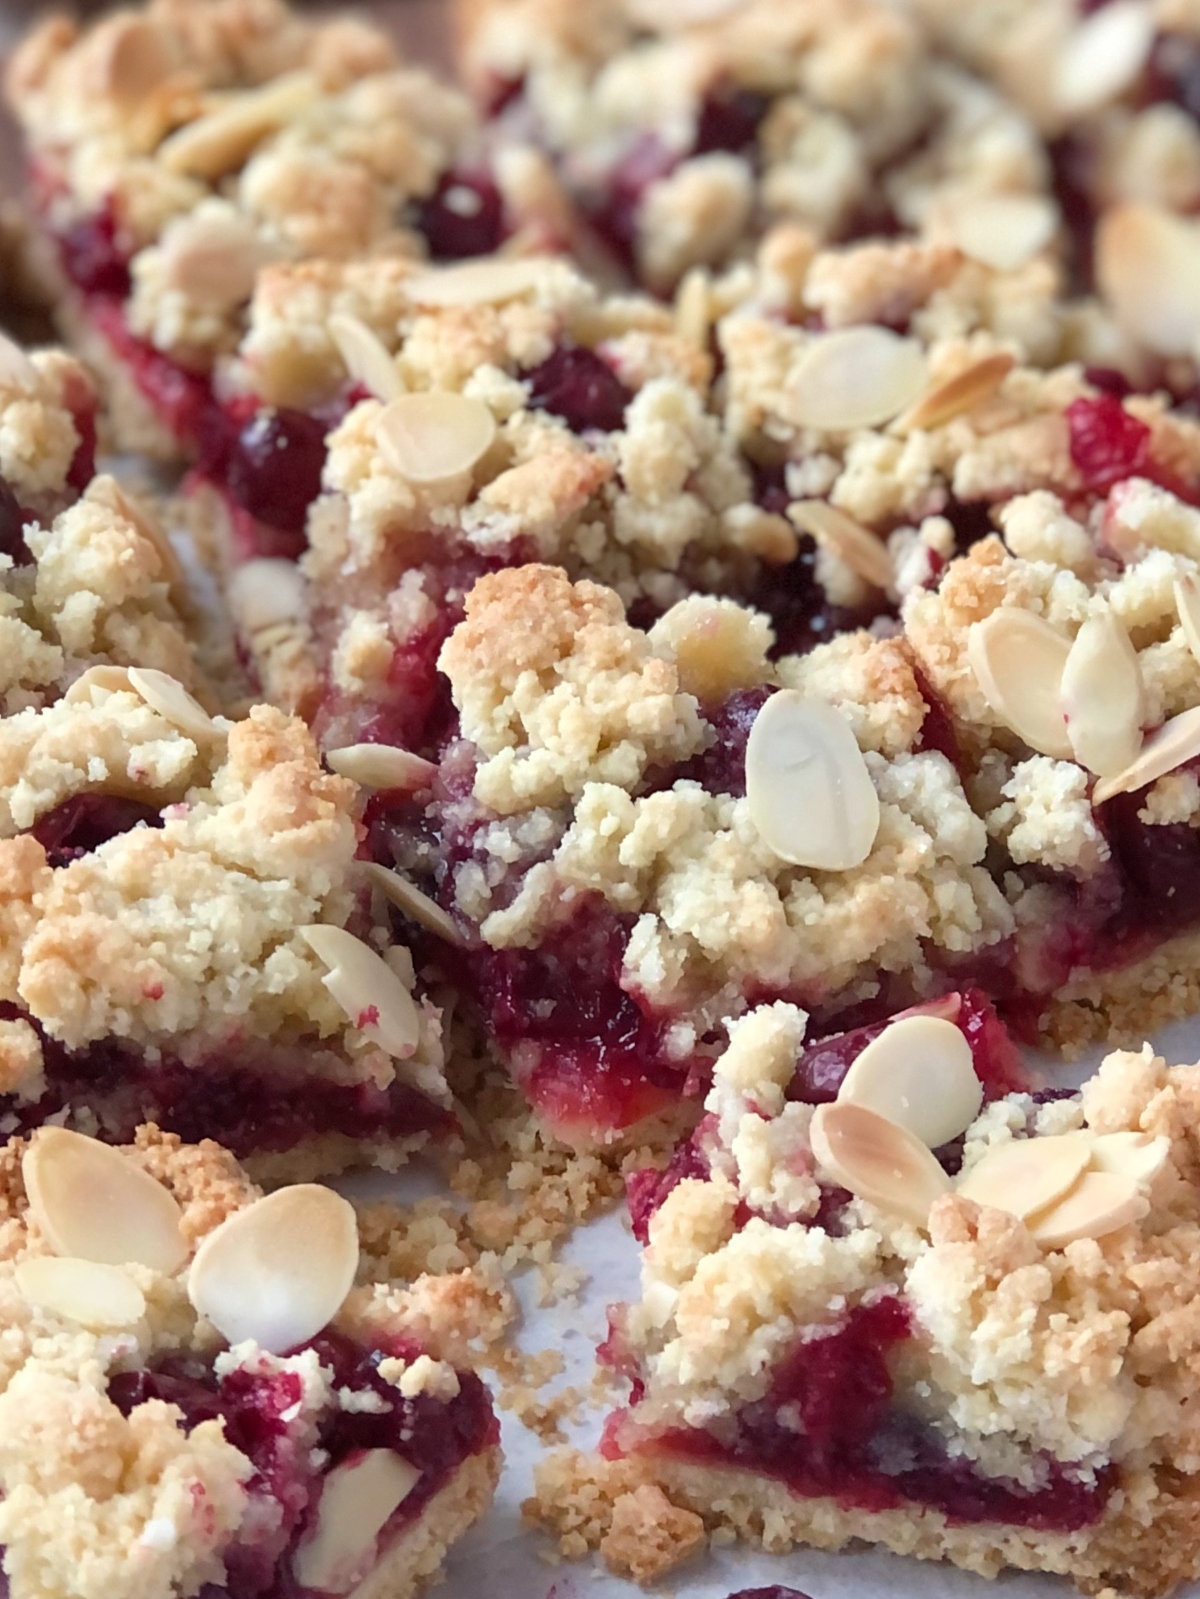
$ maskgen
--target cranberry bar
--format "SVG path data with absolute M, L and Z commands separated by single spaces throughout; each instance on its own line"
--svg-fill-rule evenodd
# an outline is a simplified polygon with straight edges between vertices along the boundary
M 997 264 L 1015 265 L 1048 244 L 1058 225 L 1058 209 L 1048 192 L 1049 164 L 1030 119 L 978 78 L 934 56 L 905 10 L 870 0 L 668 0 L 599 0 L 583 13 L 568 0 L 460 0 L 460 63 L 501 147 L 509 139 L 546 150 L 596 240 L 615 261 L 656 292 L 668 290 L 692 268 L 738 260 L 772 222 L 795 222 L 824 240 L 930 229 Z
M 306 727 L 271 707 L 258 707 L 238 723 L 210 716 L 176 679 L 161 670 L 105 665 L 89 668 L 54 702 L 0 720 L 0 964 L 4 993 L 0 1114 L 9 1133 L 55 1119 L 121 1142 L 148 1116 L 189 1138 L 215 1134 L 274 1178 L 333 1170 L 367 1158 L 392 1166 L 409 1151 L 456 1128 L 441 1070 L 441 1023 L 437 1008 L 416 994 L 411 954 L 373 932 L 369 885 L 358 864 L 358 793 L 353 783 L 324 771 Z
M 425 255 L 444 260 L 495 249 L 522 223 L 526 176 L 506 198 L 484 157 L 464 98 L 423 71 L 400 64 L 387 35 L 350 16 L 310 21 L 275 0 L 153 0 L 143 10 L 124 10 L 82 29 L 60 17 L 48 19 L 22 43 L 9 69 L 9 92 L 29 143 L 31 183 L 47 253 L 61 268 L 63 322 L 105 379 L 120 444 L 169 458 L 195 454 L 247 471 L 266 447 L 213 387 L 214 363 L 237 344 L 257 273 L 268 261 Z
M 646 1238 L 640 1300 L 614 1309 L 604 1356 L 633 1385 L 628 1406 L 609 1418 L 602 1447 L 611 1460 L 639 1463 L 674 1508 L 779 1551 L 801 1544 L 837 1549 L 855 1539 L 994 1576 L 1003 1566 L 1065 1574 L 1091 1594 L 1109 1585 L 1139 1597 L 1165 1594 L 1200 1570 L 1195 1518 L 1196 1237 L 1200 1218 L 1196 1132 L 1200 1067 L 1169 1068 L 1149 1050 L 1111 1055 L 1079 1093 L 987 1095 L 968 1041 L 947 1017 L 902 1016 L 815 1079 L 802 1010 L 775 1002 L 735 1022 L 699 1127 L 666 1174 L 649 1174 L 635 1210 Z
M 6 1353 L 0 1384 L 0 1529 L 5 1591 L 15 1599 L 100 1599 L 103 1595 L 268 1599 L 314 1594 L 409 1597 L 438 1572 L 449 1547 L 487 1510 L 500 1466 L 498 1425 L 484 1384 L 465 1365 L 487 1297 L 460 1278 L 423 1277 L 410 1285 L 355 1286 L 359 1257 L 356 1216 L 349 1203 L 328 1189 L 304 1184 L 261 1196 L 228 1153 L 209 1141 L 193 1147 L 148 1125 L 117 1149 L 57 1127 L 10 1141 L 0 1156 L 0 1316 Z

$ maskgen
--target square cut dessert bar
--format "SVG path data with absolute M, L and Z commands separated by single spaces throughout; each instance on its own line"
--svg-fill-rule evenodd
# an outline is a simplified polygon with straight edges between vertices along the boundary
M 664 1173 L 645 1174 L 634 1208 L 646 1241 L 640 1300 L 610 1312 L 611 1335 L 601 1353 L 633 1387 L 628 1405 L 608 1419 L 602 1447 L 611 1471 L 637 1465 L 673 1506 L 779 1552 L 801 1544 L 837 1549 L 855 1539 L 993 1576 L 1004 1566 L 1069 1575 L 1084 1591 L 1163 1595 L 1200 1571 L 1196 1521 L 1196 1255 L 1200 1210 L 1196 1115 L 1200 1068 L 1169 1068 L 1150 1051 L 1110 1055 L 1079 1092 L 984 1094 L 962 1034 L 943 1017 L 899 1017 L 815 1087 L 802 1010 L 775 1002 L 734 1022 L 700 1126 Z M 542 1466 L 541 1499 L 568 1499 L 580 1473 L 606 1476 L 575 1456 Z
M 141 10 L 124 9 L 83 28 L 60 17 L 48 18 L 21 44 L 9 68 L 9 94 L 27 137 L 35 206 L 50 258 L 62 272 L 64 323 L 104 380 L 120 446 L 170 458 L 197 454 L 243 472 L 294 442 L 285 434 L 265 440 L 213 388 L 214 363 L 237 344 L 257 272 L 266 262 L 322 256 L 366 258 L 401 254 L 451 259 L 496 249 L 524 220 L 523 206 L 537 179 L 514 152 L 520 170 L 505 196 L 475 134 L 466 99 L 421 70 L 402 65 L 387 35 L 350 16 L 313 21 L 272 0 L 153 0 Z
M 930 712 L 902 641 L 858 632 L 774 661 L 766 618 L 727 599 L 689 596 L 645 632 L 630 624 L 614 591 L 533 563 L 482 577 L 440 657 L 458 716 L 437 766 L 371 802 L 369 842 L 381 890 L 436 934 L 440 960 L 472 1001 L 485 1033 L 552 1133 L 583 1145 L 634 1139 L 694 1116 L 726 1023 L 766 993 L 803 997 L 826 1032 L 959 987 L 964 970 L 977 982 L 1006 961 L 1013 914 L 985 868 L 986 830 L 969 805 L 951 760 L 929 741 Z
M 973 417 L 1006 386 L 1015 394 L 992 428 L 1022 420 L 1022 392 L 1037 389 L 1032 367 L 1053 363 L 1076 342 L 1078 315 L 1060 301 L 1057 273 L 1046 259 L 1001 274 L 944 245 L 883 245 L 820 251 L 795 230 L 778 229 L 764 241 L 757 262 L 716 281 L 696 280 L 671 309 L 642 297 L 601 295 L 562 261 L 532 258 L 417 271 L 407 264 L 316 263 L 267 269 L 260 277 L 246 338 L 228 369 L 231 389 L 308 414 L 336 400 L 353 407 L 329 436 L 322 495 L 310 513 L 302 585 L 276 562 L 237 575 L 230 596 L 270 697 L 311 714 L 323 741 L 423 744 L 440 692 L 433 662 L 472 581 L 486 570 L 539 558 L 610 585 L 645 624 L 687 592 L 717 591 L 745 599 L 772 617 L 778 651 L 795 652 L 888 610 L 933 552 L 951 550 L 954 530 L 943 521 L 920 530 L 900 505 L 865 529 L 829 502 L 839 457 L 862 435 L 928 463 L 920 511 L 943 509 L 956 454 L 974 443 Z M 274 473 L 250 501 L 228 477 L 219 484 L 234 558 L 284 549 L 261 524 L 290 519 Z M 803 421 L 797 456 L 824 418 L 821 444 L 791 464 L 781 445 Z M 772 408 L 803 391 L 778 422 Z M 714 386 L 718 350 L 728 375 Z
M 686 0 L 598 0 L 583 12 L 565 0 L 459 0 L 460 65 L 501 146 L 507 138 L 544 148 L 596 239 L 641 282 L 661 293 L 696 266 L 719 266 L 739 257 L 771 223 L 795 221 L 825 240 L 929 228 L 1000 265 L 1013 265 L 1048 242 L 1058 227 L 1058 208 L 1048 193 L 1049 163 L 1031 122 L 983 81 L 933 54 L 911 16 L 874 0 L 740 0 L 698 5 Z
M 326 1172 L 366 1159 L 391 1167 L 412 1150 L 458 1129 L 442 1070 L 441 1012 L 416 987 L 412 956 L 373 928 L 369 884 L 357 863 L 360 800 L 354 784 L 323 769 L 308 729 L 272 707 L 259 706 L 237 723 L 209 716 L 176 679 L 161 671 L 100 665 L 79 676 L 59 700 L 0 719 L 0 983 L 6 996 L 0 1039 L 3 1125 L 11 1133 L 54 1119 L 119 1142 L 150 1116 L 187 1137 L 215 1135 L 271 1179 Z
M 0 1155 L 0 1311 L 5 1356 L 0 1365 L 0 1534 L 5 1590 L 14 1599 L 174 1599 L 180 1595 L 260 1599 L 312 1594 L 408 1598 L 437 1573 L 449 1548 L 489 1506 L 500 1466 L 499 1429 L 487 1390 L 470 1367 L 474 1346 L 497 1333 L 495 1295 L 470 1274 L 355 1287 L 360 1263 L 355 1210 L 328 1188 L 300 1184 L 262 1197 L 231 1156 L 212 1141 L 191 1146 L 148 1125 L 118 1149 L 56 1127 L 10 1142 Z

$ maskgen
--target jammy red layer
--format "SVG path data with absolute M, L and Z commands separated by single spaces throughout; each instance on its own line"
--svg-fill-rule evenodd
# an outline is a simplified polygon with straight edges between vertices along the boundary
M 152 1369 L 119 1373 L 110 1378 L 108 1395 L 124 1414 L 153 1398 L 178 1407 L 186 1431 L 207 1420 L 222 1420 L 226 1438 L 250 1459 L 255 1470 L 246 1487 L 252 1497 L 273 1503 L 276 1513 L 249 1518 L 261 1535 L 256 1542 L 234 1544 L 225 1554 L 226 1582 L 201 1589 L 201 1599 L 291 1599 L 309 1591 L 296 1584 L 291 1560 L 316 1510 L 323 1475 L 365 1450 L 389 1449 L 414 1466 L 421 1475 L 381 1532 L 380 1550 L 411 1525 L 467 1459 L 493 1448 L 499 1442 L 499 1427 L 486 1387 L 474 1373 L 460 1371 L 458 1396 L 442 1401 L 423 1394 L 408 1399 L 379 1375 L 379 1363 L 388 1356 L 412 1361 L 422 1352 L 417 1345 L 399 1339 L 379 1348 L 364 1348 L 330 1330 L 306 1345 L 333 1374 L 332 1387 L 358 1395 L 365 1408 L 331 1410 L 319 1423 L 315 1448 L 327 1456 L 323 1467 L 314 1470 L 311 1452 L 296 1450 L 288 1423 L 302 1397 L 301 1379 L 291 1371 L 263 1375 L 239 1368 L 218 1379 L 209 1364 L 183 1357 L 168 1357 Z

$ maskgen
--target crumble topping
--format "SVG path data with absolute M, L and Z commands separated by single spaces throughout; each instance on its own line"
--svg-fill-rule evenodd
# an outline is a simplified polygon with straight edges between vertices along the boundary
M 80 420 L 94 409 L 93 385 L 78 362 L 64 352 L 52 349 L 22 352 L 7 343 L 0 366 L 0 474 L 16 494 L 22 507 L 40 516 L 51 516 L 63 507 L 71 495 L 67 480 L 81 443 Z
M 457 903 L 495 947 L 523 946 L 548 939 L 582 893 L 593 893 L 634 920 L 621 980 L 659 1006 L 694 1016 L 694 1032 L 743 1005 L 739 995 L 752 984 L 830 996 L 877 969 L 923 970 L 922 940 L 963 953 L 1003 937 L 1011 926 L 1000 896 L 981 866 L 986 834 L 943 755 L 897 748 L 904 729 L 919 730 L 925 709 L 902 647 L 893 641 L 844 639 L 780 667 L 780 677 L 813 694 L 827 694 L 859 737 L 881 812 L 875 846 L 858 870 L 809 873 L 785 864 L 759 839 L 745 799 L 682 778 L 644 795 L 636 792 L 649 768 L 688 758 L 710 738 L 693 696 L 681 694 L 671 656 L 623 621 L 615 596 L 547 568 L 529 567 L 492 574 L 475 586 L 466 619 L 444 649 L 441 659 L 460 711 L 463 736 L 480 748 L 474 800 L 500 816 L 476 836 L 476 854 L 456 872 Z M 658 646 L 672 635 L 668 617 Z

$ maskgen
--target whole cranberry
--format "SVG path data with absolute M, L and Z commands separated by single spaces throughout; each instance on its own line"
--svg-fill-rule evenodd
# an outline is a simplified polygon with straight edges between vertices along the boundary
M 231 498 L 246 511 L 270 526 L 295 535 L 301 548 L 308 508 L 319 493 L 326 452 L 324 423 L 298 411 L 282 408 L 260 412 L 240 430 L 232 446 L 226 469 L 226 485 Z

